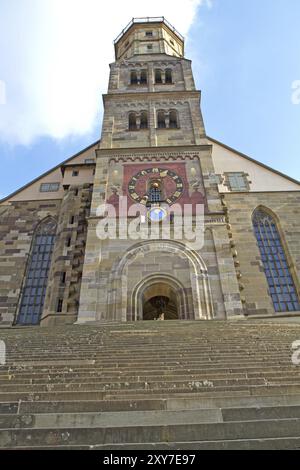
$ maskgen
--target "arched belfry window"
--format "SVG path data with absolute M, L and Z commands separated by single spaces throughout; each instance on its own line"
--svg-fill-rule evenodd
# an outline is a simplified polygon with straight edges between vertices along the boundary
M 169 127 L 175 129 L 173 128 L 178 128 L 178 122 L 177 111 L 175 110 L 171 110 L 169 114 Z
M 274 308 L 276 312 L 290 312 L 300 310 L 299 300 L 291 273 L 289 267 L 281 238 L 275 219 L 269 213 L 262 209 L 257 209 L 253 215 L 253 225 L 255 234 L 261 255 L 269 288 L 269 292 L 272 298 Z
M 141 70 L 140 80 L 140 84 L 147 84 L 147 71 L 145 70 Z
M 132 112 L 130 113 L 129 114 L 129 130 L 136 130 L 137 128 L 137 118 L 136 113 Z
M 165 83 L 168 84 L 172 84 L 172 70 L 170 69 L 166 69 L 165 74 Z
M 57 227 L 55 220 L 51 218 L 47 218 L 37 226 L 33 239 L 24 284 L 23 286 L 17 322 L 19 324 L 39 324 L 43 309 L 51 261 L 55 240 L 56 229 Z
M 161 128 L 166 128 L 166 119 L 165 112 L 163 111 L 159 111 L 157 115 L 157 124 L 158 128 L 163 129 Z
M 155 83 L 157 84 L 161 84 L 162 82 L 162 71 L 160 69 L 156 69 L 155 72 Z
M 131 71 L 130 79 L 130 83 L 133 85 L 138 84 L 138 79 L 137 72 L 135 71 Z
M 142 113 L 141 111 L 140 122 L 140 129 L 147 129 L 148 127 L 148 116 L 147 112 L 143 111 Z

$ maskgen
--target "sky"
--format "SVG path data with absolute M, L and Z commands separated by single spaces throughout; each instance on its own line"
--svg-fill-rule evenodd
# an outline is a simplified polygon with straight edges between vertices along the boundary
M 102 114 L 102 94 L 107 92 L 109 65 L 114 59 L 113 40 L 133 17 L 148 16 L 164 16 L 186 37 L 186 57 L 192 60 L 197 88 L 202 90 L 202 110 L 208 135 L 296 179 L 300 179 L 300 0 L 292 0 L 152 0 L 150 4 L 138 0 L 104 2 L 100 0 L 0 0 L 0 199 L 100 138 Z

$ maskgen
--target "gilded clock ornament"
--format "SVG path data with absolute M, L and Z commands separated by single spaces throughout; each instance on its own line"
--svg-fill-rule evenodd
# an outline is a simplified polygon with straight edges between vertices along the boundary
M 160 201 L 156 199 L 153 202 L 166 202 L 170 206 L 176 202 L 183 194 L 184 186 L 182 178 L 175 172 L 168 169 L 156 167 L 144 169 L 135 174 L 130 180 L 128 186 L 128 191 L 131 198 L 134 202 L 147 205 L 150 197 L 151 200 L 151 189 L 154 194 L 156 189 L 156 197 L 161 197 Z M 173 189 L 167 192 L 166 187 Z M 159 195 L 159 191 L 162 193 Z

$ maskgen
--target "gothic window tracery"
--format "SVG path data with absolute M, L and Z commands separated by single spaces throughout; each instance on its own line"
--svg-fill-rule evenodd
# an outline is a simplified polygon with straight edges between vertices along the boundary
M 17 323 L 20 324 L 38 324 L 42 315 L 52 255 L 55 241 L 55 237 L 57 225 L 54 219 L 48 217 L 45 221 L 39 224 L 34 235 L 23 288 L 21 298 Z
M 299 300 L 294 282 L 287 259 L 280 235 L 275 219 L 263 209 L 257 209 L 253 215 L 253 226 L 266 276 L 269 288 L 269 292 L 273 302 L 275 312 L 290 312 L 300 310 Z

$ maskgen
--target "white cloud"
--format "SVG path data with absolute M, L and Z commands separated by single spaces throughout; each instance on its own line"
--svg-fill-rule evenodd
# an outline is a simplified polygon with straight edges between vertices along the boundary
M 49 136 L 59 139 L 73 134 L 78 135 L 92 131 L 97 123 L 97 116 L 101 103 L 101 93 L 106 91 L 109 71 L 108 64 L 114 60 L 112 41 L 133 17 L 164 15 L 183 35 L 187 33 L 195 17 L 197 9 L 201 4 L 209 5 L 210 0 L 186 0 L 182 2 L 171 0 L 154 0 L 149 4 L 134 0 L 128 2 L 113 0 L 104 3 L 100 0 L 4 0 L 0 7 L 0 58 L 0 79 L 6 83 L 6 104 L 0 106 L 0 140 L 15 144 L 28 144 L 41 136 Z

